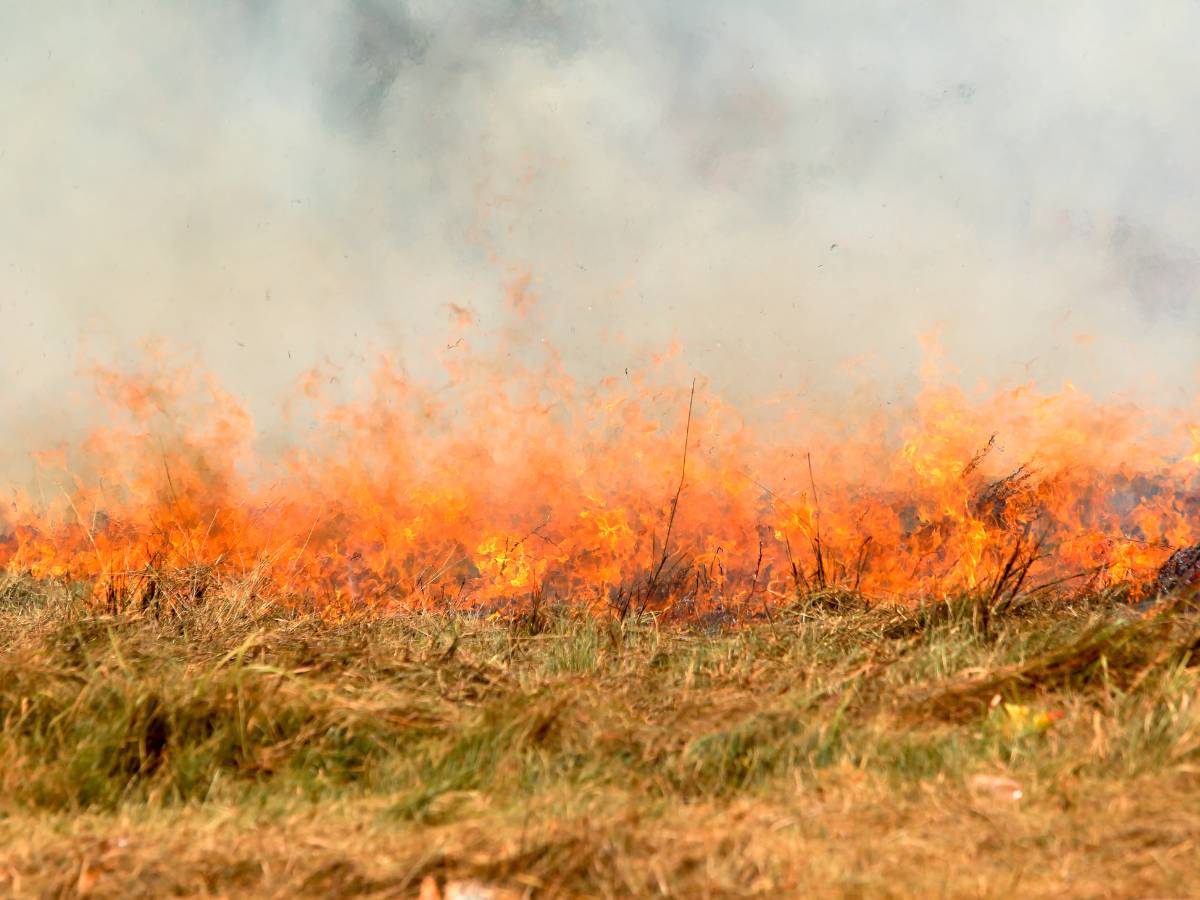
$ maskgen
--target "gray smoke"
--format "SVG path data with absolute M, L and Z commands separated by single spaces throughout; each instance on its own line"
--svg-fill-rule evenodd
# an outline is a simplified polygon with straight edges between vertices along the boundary
M 568 365 L 585 375 L 620 372 L 677 337 L 687 366 L 738 397 L 781 391 L 836 396 L 861 375 L 879 380 L 883 394 L 908 390 L 921 361 L 917 335 L 938 326 L 948 361 L 967 383 L 980 376 L 1175 399 L 1194 394 L 1199 341 L 1200 89 L 1193 56 L 1200 4 L 1167 0 L 1136 16 L 1125 2 L 965 4 L 949 2 L 500 2 L 137 2 L 46 4 L 3 0 L 0 4 L 0 380 L 1 468 L 80 420 L 88 392 L 75 373 L 87 358 L 132 364 L 144 335 L 164 335 L 266 414 L 302 370 L 324 358 L 351 368 L 385 348 L 417 369 L 446 338 L 449 302 L 475 308 L 483 332 L 503 325 L 505 286 L 528 269 L 539 308 L 527 327 L 560 347 Z

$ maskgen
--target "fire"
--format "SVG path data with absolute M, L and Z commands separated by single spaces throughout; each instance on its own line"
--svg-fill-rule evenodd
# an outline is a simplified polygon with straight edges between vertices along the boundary
M 839 417 L 796 405 L 771 420 L 741 414 L 701 383 L 691 398 L 672 351 L 644 370 L 580 387 L 549 351 L 542 365 L 513 364 L 506 353 L 486 354 L 460 340 L 442 361 L 450 386 L 422 382 L 385 357 L 353 400 L 325 398 L 326 378 L 314 371 L 297 388 L 297 399 L 314 423 L 312 440 L 272 458 L 256 448 L 254 423 L 238 400 L 211 380 L 154 355 L 145 374 L 96 369 L 91 375 L 111 421 L 77 446 L 39 452 L 41 490 L 17 492 L 0 517 L 0 563 L 10 572 L 91 582 L 99 599 L 130 603 L 169 583 L 198 597 L 211 590 L 236 590 L 335 616 L 400 608 L 498 608 L 506 603 L 556 599 L 599 609 L 629 603 L 648 608 L 781 604 L 807 590 L 842 588 L 901 603 L 997 586 L 1088 590 L 1124 582 L 1141 585 L 1172 550 L 1200 540 L 1200 433 L 1195 410 L 1149 410 L 1095 401 L 1071 386 L 1050 394 L 1028 386 L 969 394 L 942 381 L 935 359 L 926 368 L 924 388 L 891 418 L 873 409 Z M 514 304 L 532 289 L 526 279 L 513 283 Z

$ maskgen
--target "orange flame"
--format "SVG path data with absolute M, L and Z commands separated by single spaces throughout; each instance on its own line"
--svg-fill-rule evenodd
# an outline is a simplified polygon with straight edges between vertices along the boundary
M 39 460 L 58 492 L 36 498 L 19 491 L 0 519 L 0 565 L 38 578 L 91 579 L 102 597 L 152 571 L 195 571 L 285 603 L 315 607 L 332 617 L 357 610 L 493 605 L 540 596 L 597 607 L 631 600 L 646 605 L 780 602 L 809 587 L 838 586 L 904 602 L 995 584 L 1016 561 L 1028 586 L 1059 581 L 1089 587 L 1146 578 L 1173 548 L 1200 541 L 1200 430 L 1191 414 L 1096 402 L 1070 386 L 1050 395 L 1028 386 L 969 395 L 942 382 L 931 360 L 922 392 L 901 412 L 834 419 L 798 406 L 768 423 L 749 420 L 701 385 L 690 420 L 686 391 L 669 371 L 674 353 L 663 354 L 649 369 L 580 388 L 551 354 L 542 366 L 514 365 L 504 352 L 489 358 L 464 345 L 442 360 L 451 388 L 422 384 L 384 357 L 355 400 L 325 401 L 325 379 L 312 372 L 298 388 L 319 424 L 312 441 L 274 460 L 255 452 L 253 422 L 240 403 L 213 382 L 157 358 L 151 374 L 91 372 L 112 421 L 68 453 L 48 450 Z M 530 280 L 522 275 L 510 289 L 515 306 L 529 298 Z M 690 433 L 686 472 L 681 472 L 684 431 Z

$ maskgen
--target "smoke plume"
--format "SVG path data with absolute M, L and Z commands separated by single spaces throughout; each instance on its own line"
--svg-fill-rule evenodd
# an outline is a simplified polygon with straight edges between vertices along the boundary
M 553 2 L 269 2 L 0 4 L 0 195 L 1 471 L 77 421 L 87 396 L 77 370 L 90 359 L 129 366 L 147 335 L 199 360 L 265 418 L 304 370 L 321 360 L 350 371 L 383 349 L 417 369 L 445 345 L 455 315 L 473 317 L 485 335 L 510 321 L 515 290 L 529 305 L 525 337 L 560 348 L 566 367 L 588 376 L 619 373 L 676 340 L 685 366 L 737 398 L 789 392 L 837 397 L 868 378 L 880 403 L 910 387 L 921 365 L 920 335 L 937 330 L 948 368 L 962 378 L 1075 384 L 1101 395 L 1191 397 L 1200 343 L 1199 81 L 1193 75 L 1200 5 L 1166 0 L 1137 16 L 1123 2 L 895 3 Z

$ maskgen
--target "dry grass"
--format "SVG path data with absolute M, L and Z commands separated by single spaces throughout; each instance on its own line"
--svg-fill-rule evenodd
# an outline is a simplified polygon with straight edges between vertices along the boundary
M 1018 609 L 979 628 L 975 598 L 918 611 L 874 609 L 815 597 L 774 619 L 727 631 L 663 625 L 648 617 L 611 624 L 557 610 L 515 623 L 429 615 L 336 625 L 215 600 L 157 615 L 100 616 L 86 610 L 67 588 L 8 581 L 0 593 L 0 890 L 22 895 L 415 896 L 423 879 L 475 879 L 536 896 L 1013 895 L 1190 896 L 1200 844 L 1200 622 L 1184 612 L 1140 619 L 1112 597 Z M 981 774 L 1012 779 L 1024 797 L 984 780 Z

